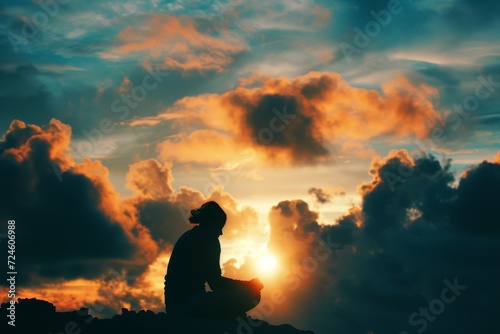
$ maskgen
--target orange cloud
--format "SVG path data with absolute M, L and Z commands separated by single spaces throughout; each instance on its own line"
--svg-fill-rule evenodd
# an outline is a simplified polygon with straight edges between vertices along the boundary
M 315 5 L 311 10 L 312 13 L 315 19 L 312 25 L 316 28 L 320 28 L 325 26 L 330 20 L 332 15 L 331 11 L 324 7 L 320 5 Z
M 269 249 L 281 255 L 281 257 L 287 261 L 294 261 L 298 259 L 306 258 L 310 252 L 312 246 L 317 240 L 317 234 L 319 227 L 317 223 L 319 216 L 317 212 L 309 210 L 308 204 L 301 200 L 294 200 L 290 201 L 282 201 L 277 205 L 272 207 L 269 213 L 269 219 L 271 230 L 271 234 L 269 242 Z
M 162 161 L 169 161 L 173 159 L 180 162 L 185 162 L 208 163 L 215 164 L 230 161 L 235 161 L 243 159 L 246 155 L 243 151 L 244 146 L 237 143 L 229 136 L 214 130 L 197 130 L 187 135 L 180 135 L 172 139 L 166 141 L 158 145 L 159 157 Z
M 75 163 L 73 158 L 67 154 L 69 147 L 71 132 L 71 127 L 53 118 L 45 129 L 35 125 L 27 125 L 23 122 L 18 120 L 13 120 L 7 132 L 3 137 L 5 144 L 1 153 L 14 158 L 19 162 L 33 158 L 32 155 L 40 145 L 45 147 L 45 158 L 59 165 L 61 169 L 65 170 Z
M 323 63 L 328 63 L 335 59 L 335 55 L 333 51 L 329 49 L 324 48 L 319 51 L 318 56 L 319 60 Z
M 495 157 L 494 160 L 495 163 L 499 163 L 500 165 L 500 150 Z
M 121 84 L 118 89 L 118 93 L 122 94 L 126 94 L 130 91 L 131 87 L 131 81 L 128 77 L 124 76 L 124 78 Z
M 441 121 L 441 117 L 434 107 L 433 100 L 438 94 L 437 90 L 424 84 L 415 83 L 401 75 L 382 86 L 382 92 L 350 86 L 339 74 L 327 72 L 312 72 L 292 80 L 284 78 L 259 78 L 262 82 L 259 87 L 249 88 L 240 87 L 222 94 L 208 94 L 184 98 L 178 101 L 165 114 L 184 114 L 185 118 L 177 120 L 185 132 L 194 132 L 173 137 L 159 145 L 161 159 L 174 158 L 184 162 L 188 161 L 213 163 L 223 161 L 243 148 L 251 148 L 263 154 L 269 163 L 310 164 L 330 159 L 332 152 L 346 145 L 346 141 L 358 142 L 350 148 L 362 150 L 358 155 L 366 155 L 370 148 L 360 146 L 360 142 L 384 135 L 426 138 L 434 125 Z M 215 149 L 210 154 L 192 155 L 177 152 L 189 152 L 202 142 L 211 143 Z
M 263 242 L 266 236 L 263 225 L 259 225 L 257 212 L 252 208 L 247 206 L 245 207 L 239 208 L 238 203 L 232 196 L 225 192 L 221 188 L 215 187 L 206 200 L 210 200 L 218 202 L 227 214 L 227 222 L 224 228 L 223 240 L 234 240 L 240 247 L 245 248 L 241 243 L 241 240 L 235 240 L 236 239 L 243 238 L 259 242 L 259 241 Z M 247 246 L 247 251 L 251 250 L 250 246 Z
M 133 119 L 127 122 L 122 122 L 121 124 L 123 125 L 127 125 L 131 127 L 144 126 L 153 126 L 158 124 L 161 123 L 161 119 L 154 117 L 148 117 L 150 118 L 134 119 Z
M 182 16 L 178 17 L 164 13 L 150 15 L 147 21 L 141 26 L 130 26 L 126 28 L 118 35 L 119 45 L 111 51 L 102 55 L 103 57 L 114 58 L 131 53 L 145 53 L 149 55 L 150 60 L 159 61 L 163 69 L 180 69 L 184 71 L 195 70 L 201 72 L 212 71 L 223 72 L 226 66 L 232 62 L 232 56 L 246 49 L 246 44 L 230 31 L 223 28 L 216 28 L 213 34 L 203 31 L 198 23 L 194 18 Z
M 248 87 L 260 84 L 265 81 L 271 78 L 271 76 L 265 73 L 259 72 L 255 72 L 257 73 L 253 73 L 250 77 L 246 78 L 242 78 L 238 79 L 238 86 L 243 87 Z
M 405 150 L 391 150 L 386 157 L 383 158 L 379 156 L 374 157 L 372 160 L 371 167 L 368 173 L 373 176 L 372 181 L 365 183 L 361 184 L 358 188 L 358 193 L 363 196 L 369 193 L 378 185 L 385 179 L 388 177 L 381 174 L 381 168 L 387 165 L 391 162 L 397 162 L 404 166 L 408 168 L 400 170 L 404 172 L 409 168 L 414 168 L 415 166 L 414 158 Z M 400 173 L 397 170 L 395 175 L 399 176 Z
M 167 197 L 173 193 L 173 189 L 171 185 L 173 178 L 170 169 L 170 165 L 163 166 L 157 161 L 153 159 L 145 160 L 129 166 L 129 171 L 126 176 L 128 188 L 134 190 L 139 195 L 143 197 L 152 199 L 156 198 Z
M 0 207 L 0 217 L 14 217 L 27 224 L 24 230 L 19 231 L 20 244 L 24 247 L 20 252 L 24 259 L 23 263 L 18 266 L 26 272 L 23 283 L 27 286 L 35 284 L 40 286 L 49 281 L 56 283 L 65 279 L 80 278 L 92 279 L 111 269 L 132 266 L 138 271 L 145 268 L 157 256 L 158 250 L 157 244 L 153 241 L 147 228 L 140 224 L 135 217 L 134 208 L 125 205 L 109 180 L 109 170 L 99 161 L 91 161 L 87 158 L 77 165 L 68 153 L 72 128 L 53 118 L 48 125 L 43 128 L 35 125 L 27 125 L 20 121 L 14 121 L 0 143 L 0 169 L 7 171 L 0 179 L 0 184 L 3 189 L 17 189 L 9 198 L 4 198 Z M 47 240 L 60 240 L 47 246 Z
M 351 140 L 347 139 L 339 144 L 339 154 L 346 154 L 359 157 L 361 158 L 368 159 L 376 155 L 376 151 L 369 145 L 369 143 L 360 139 L 356 140 Z

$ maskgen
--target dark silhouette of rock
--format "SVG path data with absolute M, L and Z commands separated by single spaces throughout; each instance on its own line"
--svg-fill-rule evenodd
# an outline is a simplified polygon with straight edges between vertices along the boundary
M 33 299 L 20 299 L 15 305 L 15 327 L 8 325 L 7 319 L 9 303 L 2 303 L 0 311 L 0 316 L 3 320 L 0 329 L 1 333 L 85 334 L 89 333 L 96 334 L 104 333 L 123 334 L 163 334 L 168 333 L 177 334 L 188 333 L 229 334 L 314 334 L 309 331 L 303 331 L 296 329 L 290 325 L 272 325 L 264 321 L 248 317 L 244 318 L 240 317 L 234 320 L 222 320 L 184 317 L 167 315 L 163 312 L 155 313 L 150 310 L 141 310 L 137 312 L 122 307 L 122 315 L 116 315 L 109 319 L 101 319 L 93 317 L 89 314 L 88 308 L 82 308 L 78 311 L 64 312 L 57 312 L 54 305 L 46 301 L 32 298 Z

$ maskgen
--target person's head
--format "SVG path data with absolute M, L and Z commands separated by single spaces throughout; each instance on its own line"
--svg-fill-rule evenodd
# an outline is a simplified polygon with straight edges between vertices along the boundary
M 218 235 L 222 235 L 222 229 L 226 222 L 227 217 L 226 214 L 221 207 L 215 201 L 210 201 L 203 204 L 200 208 L 191 210 L 191 217 L 189 217 L 189 221 L 193 224 L 197 224 L 201 227 L 209 231 L 214 233 L 218 233 Z

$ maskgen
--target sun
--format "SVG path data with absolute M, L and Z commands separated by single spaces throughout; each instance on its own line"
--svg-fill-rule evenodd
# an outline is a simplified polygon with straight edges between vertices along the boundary
M 260 257 L 258 261 L 258 265 L 260 270 L 264 273 L 271 273 L 276 271 L 278 267 L 278 262 L 275 256 L 271 255 L 265 255 L 261 257 Z

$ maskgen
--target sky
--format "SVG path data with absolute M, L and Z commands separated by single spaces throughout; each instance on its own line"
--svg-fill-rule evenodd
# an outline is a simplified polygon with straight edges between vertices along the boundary
M 0 5 L 0 242 L 6 251 L 7 220 L 16 220 L 17 285 L 19 298 L 37 297 L 54 303 L 58 310 L 73 310 L 85 305 L 97 316 L 110 317 L 122 308 L 164 310 L 163 281 L 170 254 L 177 238 L 189 228 L 189 211 L 212 199 L 219 202 L 229 217 L 221 240 L 221 266 L 225 276 L 241 279 L 261 278 L 264 284 L 263 300 L 253 314 L 273 323 L 287 323 L 319 333 L 466 333 L 490 330 L 499 293 L 500 216 L 497 210 L 500 194 L 500 3 L 492 0 L 427 0 L 241 1 L 76 1 L 72 0 L 6 1 Z

